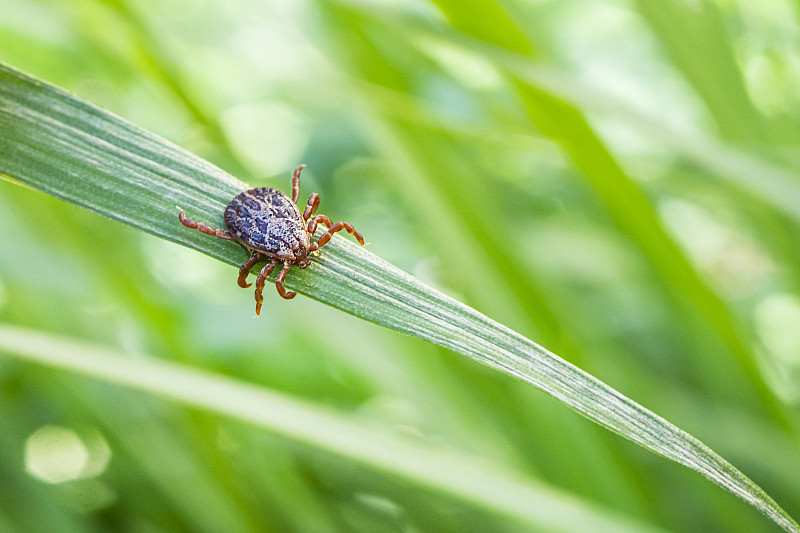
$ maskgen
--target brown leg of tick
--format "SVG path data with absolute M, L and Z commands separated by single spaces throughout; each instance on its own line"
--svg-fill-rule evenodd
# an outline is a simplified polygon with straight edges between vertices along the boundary
M 364 245 L 363 237 L 357 232 L 351 224 L 344 222 L 338 222 L 329 228 L 329 229 L 317 242 L 312 244 L 308 251 L 315 251 L 323 246 L 331 239 L 333 234 L 341 230 L 345 230 L 356 238 L 361 245 Z
M 287 274 L 289 270 L 293 263 L 289 261 L 284 261 L 283 267 L 280 272 L 277 276 L 275 282 L 278 293 L 285 299 L 291 299 L 295 297 L 298 293 L 291 291 L 287 292 L 284 286 L 284 281 Z
M 219 229 L 215 229 L 203 223 L 195 222 L 185 217 L 184 211 L 179 212 L 179 219 L 182 224 L 188 228 L 195 229 L 209 235 L 228 240 L 233 240 L 232 236 L 229 232 Z
M 322 215 L 316 215 L 308 222 L 307 229 L 308 233 L 312 235 L 315 233 L 318 222 L 323 224 L 330 229 L 334 225 L 328 216 Z
M 291 179 L 292 187 L 292 202 L 296 204 L 299 197 L 299 186 L 300 174 L 302 170 L 305 166 L 305 164 L 302 164 L 294 170 L 292 180 Z
M 267 278 L 278 263 L 278 260 L 272 258 L 271 262 L 264 266 L 257 278 L 255 291 L 256 309 L 256 314 L 259 315 L 263 301 L 262 293 Z
M 308 221 L 309 217 L 315 213 L 319 205 L 319 195 L 316 193 L 312 193 L 309 198 L 306 206 L 302 216 L 305 221 Z
M 238 285 L 242 288 L 249 288 L 252 284 L 245 281 L 252 268 L 258 263 L 265 260 L 267 258 L 265 256 L 259 253 L 255 253 L 255 254 L 248 258 L 242 265 L 239 270 L 239 276 L 237 281 Z

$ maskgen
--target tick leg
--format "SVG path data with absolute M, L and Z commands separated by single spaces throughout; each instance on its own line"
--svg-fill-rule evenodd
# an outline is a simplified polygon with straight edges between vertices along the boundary
M 223 239 L 229 240 L 233 240 L 232 236 L 229 232 L 219 229 L 215 229 L 203 223 L 195 222 L 185 217 L 184 211 L 179 212 L 179 219 L 182 224 L 188 228 L 195 229 L 203 233 Z
M 249 288 L 252 284 L 246 282 L 246 279 L 251 270 L 253 266 L 262 261 L 265 260 L 265 256 L 259 253 L 255 253 L 255 254 L 248 258 L 244 264 L 242 264 L 239 270 L 239 276 L 237 281 L 238 285 L 242 288 Z
M 260 312 L 263 300 L 262 292 L 267 278 L 278 263 L 278 260 L 272 259 L 270 263 L 264 266 L 257 278 L 255 291 L 256 309 L 256 314 L 260 316 Z
M 294 170 L 292 180 L 291 179 L 292 187 L 292 202 L 296 204 L 299 197 L 299 186 L 300 174 L 302 170 L 306 165 L 302 164 Z
M 281 270 L 277 276 L 275 282 L 278 293 L 284 298 L 288 300 L 294 298 L 298 293 L 291 291 L 287 292 L 284 286 L 284 281 L 287 274 L 289 270 L 293 263 L 289 261 L 285 261 Z
M 307 226 L 307 231 L 312 235 L 315 233 L 318 222 L 323 224 L 330 229 L 334 225 L 328 216 L 322 215 L 316 215 L 309 222 Z
M 311 244 L 309 251 L 314 251 L 325 245 L 331 238 L 333 234 L 341 230 L 345 230 L 356 238 L 361 245 L 364 245 L 363 237 L 357 232 L 351 224 L 344 222 L 338 222 L 329 228 L 327 232 L 315 243 Z
M 305 221 L 308 221 L 309 217 L 315 213 L 319 205 L 319 195 L 316 193 L 312 193 L 309 198 L 306 206 L 302 216 Z

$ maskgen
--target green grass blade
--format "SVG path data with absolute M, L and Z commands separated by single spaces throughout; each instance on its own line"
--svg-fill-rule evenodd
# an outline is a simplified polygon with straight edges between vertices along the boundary
M 620 119 L 638 132 L 665 146 L 734 186 L 748 192 L 796 221 L 800 221 L 800 187 L 792 170 L 758 154 L 700 133 L 689 133 L 670 126 L 648 112 L 638 108 L 635 103 L 626 100 L 601 88 L 589 88 L 567 73 L 538 65 L 528 58 L 479 43 L 461 40 L 465 48 L 490 58 L 494 63 L 504 66 L 516 77 L 560 97 L 584 109 Z
M 171 241 L 177 242 L 236 266 L 246 257 L 240 246 L 189 230 L 178 223 L 176 204 L 187 210 L 192 218 L 221 225 L 221 214 L 228 201 L 246 185 L 205 161 L 86 102 L 7 67 L 0 68 L 0 174 L 13 181 L 35 188 Z M 756 507 L 788 531 L 800 531 L 800 527 L 757 485 L 695 438 L 542 347 L 455 300 L 427 286 L 345 238 L 336 237 L 307 270 L 292 269 L 286 285 L 314 299 L 374 323 L 433 342 L 530 383 L 552 395 L 586 417 L 656 453 L 691 468 Z M 218 403 L 225 398 L 214 395 Z
M 753 356 L 748 339 L 742 335 L 741 327 L 724 302 L 704 281 L 663 226 L 654 208 L 643 191 L 623 169 L 579 109 L 558 95 L 525 80 L 518 79 L 512 75 L 511 80 L 531 122 L 546 136 L 556 142 L 602 200 L 614 222 L 639 248 L 672 293 L 682 297 L 683 302 L 690 304 L 691 320 L 700 319 L 710 326 L 725 344 L 741 370 L 742 383 L 754 391 L 768 414 L 784 425 L 789 426 L 785 412 L 765 383 Z M 520 34 L 520 29 L 500 18 L 492 21 L 495 32 L 486 42 L 503 48 L 505 40 L 499 37 L 505 34 Z M 437 4 L 457 29 L 464 27 L 463 13 L 453 0 L 436 0 Z M 729 366 L 729 361 L 722 358 L 709 358 L 709 363 Z M 483 4 L 495 4 L 494 0 L 484 0 Z M 484 35 L 470 34 L 474 37 L 486 39 Z
M 255 425 L 297 442 L 356 461 L 381 471 L 407 479 L 424 487 L 456 497 L 485 509 L 547 530 L 577 532 L 593 529 L 623 533 L 662 531 L 580 502 L 568 495 L 534 483 L 501 467 L 450 449 L 442 450 L 423 446 L 409 438 L 382 432 L 352 418 L 308 402 L 235 380 L 185 366 L 148 357 L 131 358 L 94 345 L 52 336 L 34 330 L 0 325 L 0 352 L 27 361 L 129 387 Z
M 701 1 L 691 5 L 670 0 L 637 0 L 634 5 L 659 39 L 665 51 L 702 98 L 717 123 L 719 134 L 735 141 L 762 141 L 769 136 L 759 112 L 748 97 L 747 91 L 721 10 L 714 2 Z

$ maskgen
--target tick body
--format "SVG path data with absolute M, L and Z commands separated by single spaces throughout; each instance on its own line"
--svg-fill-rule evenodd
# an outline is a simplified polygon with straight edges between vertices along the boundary
M 294 298 L 297 293 L 285 290 L 284 281 L 291 266 L 296 265 L 300 268 L 307 268 L 311 262 L 310 255 L 329 242 L 334 233 L 345 230 L 355 237 L 363 247 L 364 240 L 351 224 L 344 222 L 333 223 L 327 216 L 315 214 L 319 204 L 319 196 L 316 192 L 311 194 L 302 213 L 298 206 L 300 172 L 305 165 L 300 165 L 292 175 L 292 198 L 278 190 L 267 187 L 254 188 L 243 192 L 234 198 L 225 210 L 224 219 L 227 230 L 215 229 L 203 223 L 198 223 L 186 218 L 182 210 L 179 215 L 179 220 L 185 226 L 219 238 L 239 242 L 251 255 L 239 269 L 238 285 L 243 288 L 252 286 L 246 280 L 251 269 L 260 262 L 267 262 L 257 277 L 255 290 L 256 314 L 260 315 L 263 298 L 262 294 L 267 278 L 278 264 L 282 267 L 275 281 L 277 291 L 285 299 Z M 310 242 L 318 224 L 322 224 L 329 229 L 317 242 Z

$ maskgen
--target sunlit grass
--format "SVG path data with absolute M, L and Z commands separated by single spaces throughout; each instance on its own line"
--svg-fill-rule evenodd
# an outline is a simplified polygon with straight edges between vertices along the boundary
M 797 17 L 789 5 L 751 6 L 732 3 L 596 5 L 584 2 L 493 5 L 479 18 L 456 5 L 342 2 L 199 5 L 120 3 L 71 7 L 12 0 L 0 25 L 0 59 L 94 101 L 214 162 L 246 183 L 287 188 L 286 172 L 303 161 L 310 165 L 303 192 L 320 191 L 327 215 L 352 222 L 368 237 L 369 250 L 544 345 L 701 439 L 755 480 L 793 516 L 800 514 L 800 469 L 794 405 L 798 396 L 798 366 L 790 329 L 798 283 L 797 109 L 792 70 Z M 355 415 L 360 424 L 385 427 L 487 459 L 527 481 L 544 482 L 608 513 L 676 531 L 765 530 L 764 517 L 695 475 L 645 454 L 527 387 L 441 350 L 363 323 L 310 300 L 267 298 L 262 319 L 252 319 L 252 294 L 235 286 L 235 269 L 163 248 L 166 244 L 11 184 L 0 184 L 0 321 L 112 348 L 134 358 L 148 354 L 227 375 Z M 451 497 L 410 490 L 404 481 L 203 413 L 4 358 L 0 358 L 0 474 L 8 491 L 0 494 L 0 529 L 37 531 L 46 523 L 82 531 L 96 524 L 150 524 L 169 530 L 211 530 L 228 519 L 232 530 L 519 530 L 511 515 Z M 64 427 L 85 442 L 95 433 L 107 441 L 113 457 L 102 475 L 47 486 L 25 472 L 24 445 L 41 427 Z M 542 122 L 536 108 L 522 105 L 520 86 L 545 90 L 588 121 L 585 130 Z

